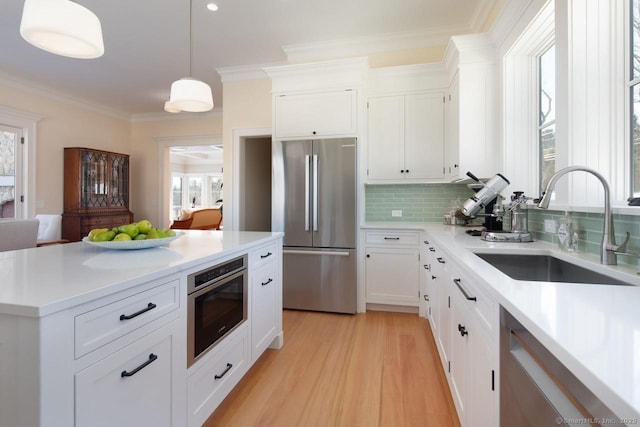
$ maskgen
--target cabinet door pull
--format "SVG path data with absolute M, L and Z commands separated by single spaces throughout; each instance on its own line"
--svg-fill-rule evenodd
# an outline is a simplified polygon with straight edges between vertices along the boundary
M 227 363 L 226 368 L 220 375 L 215 374 L 214 379 L 217 380 L 223 378 L 226 374 L 233 366 L 231 363 Z
M 466 327 L 464 325 L 458 324 L 458 330 L 463 338 L 466 335 L 468 335 L 468 331 L 466 331 Z
M 125 315 L 125 314 L 120 315 L 120 319 L 121 321 L 126 320 L 128 320 L 136 317 L 155 308 L 156 308 L 156 304 L 150 303 L 149 303 L 146 308 L 139 310 L 139 311 L 129 315 Z
M 265 282 L 261 282 L 261 285 L 264 286 L 268 285 L 270 283 L 274 281 L 272 280 L 274 279 L 270 278 Z
M 384 237 L 384 240 L 400 240 L 400 238 L 398 237 Z
M 457 278 L 458 279 L 453 279 L 453 280 L 456 285 L 460 290 L 466 299 L 472 301 L 477 301 L 477 298 L 474 296 L 470 296 L 462 286 L 461 283 L 461 279 Z
M 158 356 L 152 353 L 150 354 L 149 355 L 148 360 L 143 363 L 139 366 L 133 370 L 129 372 L 125 370 L 121 371 L 121 376 L 122 378 L 126 377 L 130 377 L 134 375 L 142 369 L 144 368 L 156 360 L 157 360 Z
M 445 260 L 441 257 L 438 257 L 437 260 L 440 263 L 445 264 Z
M 260 256 L 261 259 L 264 259 L 272 255 L 272 253 L 271 252 L 267 252 L 267 254 L 263 255 Z
M 432 252 L 436 252 L 436 249 L 433 247 L 429 247 L 429 251 Z

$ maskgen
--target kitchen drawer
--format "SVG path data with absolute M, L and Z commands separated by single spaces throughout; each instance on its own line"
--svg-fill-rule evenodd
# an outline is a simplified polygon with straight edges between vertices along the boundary
M 128 346 L 104 358 L 75 375 L 75 417 L 77 426 L 107 427 L 118 426 L 170 426 L 175 407 L 172 403 L 172 388 L 174 384 L 176 366 L 173 362 L 175 351 L 171 348 L 176 336 L 171 333 L 180 327 L 177 321 L 172 325 L 167 325 L 135 341 Z
M 375 245 L 387 247 L 395 246 L 410 247 L 418 247 L 420 240 L 420 232 L 416 231 L 379 230 L 381 231 L 366 231 L 366 245 Z
M 467 306 L 477 319 L 482 322 L 482 326 L 492 331 L 495 327 L 494 314 L 495 309 L 493 301 L 475 284 L 473 280 L 464 275 L 460 274 L 454 270 L 451 274 L 453 275 L 452 279 L 454 280 L 453 286 L 457 288 L 463 300 L 465 300 L 468 304 Z M 456 285 L 455 280 L 459 279 L 458 286 Z M 470 300 L 465 297 L 475 298 L 475 300 Z M 460 288 L 461 288 L 465 291 L 463 292 Z
M 239 381 L 249 368 L 248 359 L 249 350 L 248 346 L 249 332 L 246 323 L 232 333 L 195 365 L 190 368 L 187 384 L 188 426 L 201 426 L 232 389 Z M 194 372 L 190 372 L 195 366 L 199 366 Z
M 110 228 L 131 223 L 132 216 L 126 214 L 124 215 L 114 215 L 96 216 L 86 217 L 82 218 L 82 226 L 87 226 L 96 228 L 102 226 L 106 228 Z
M 250 268 L 258 268 L 273 260 L 275 260 L 278 252 L 278 247 L 277 243 L 270 243 L 270 244 L 259 247 L 251 251 L 249 255 L 249 264 Z
M 140 327 L 149 323 L 178 308 L 180 304 L 179 285 L 178 279 L 172 281 L 145 291 L 114 302 L 82 314 L 75 317 L 75 358 L 80 357 Z
M 252 270 L 251 279 L 251 326 L 252 360 L 256 360 L 271 343 L 277 334 L 277 318 L 282 315 L 281 306 L 277 301 L 278 296 L 281 296 L 279 281 L 275 263 L 270 263 L 261 268 L 256 270 Z

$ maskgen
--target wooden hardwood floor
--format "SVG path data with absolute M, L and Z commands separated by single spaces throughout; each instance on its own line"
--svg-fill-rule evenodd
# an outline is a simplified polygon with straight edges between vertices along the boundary
M 414 314 L 375 312 L 347 315 L 284 310 L 284 347 L 280 350 L 267 350 L 204 425 L 208 427 L 286 427 L 333 426 L 402 427 L 407 426 L 436 427 L 459 426 L 458 421 L 427 321 Z

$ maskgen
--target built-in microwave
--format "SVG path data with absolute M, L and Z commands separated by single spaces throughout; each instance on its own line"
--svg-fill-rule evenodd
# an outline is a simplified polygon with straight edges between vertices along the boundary
M 187 363 L 188 367 L 211 349 L 226 335 L 243 323 L 247 318 L 248 285 L 247 270 L 247 256 L 245 255 L 188 275 L 188 290 Z

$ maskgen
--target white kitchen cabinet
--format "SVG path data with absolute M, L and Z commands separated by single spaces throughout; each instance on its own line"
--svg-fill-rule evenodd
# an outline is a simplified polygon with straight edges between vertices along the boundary
M 251 356 L 254 363 L 269 346 L 281 347 L 282 344 L 278 342 L 282 328 L 282 282 L 280 274 L 281 269 L 281 262 L 276 245 L 271 244 L 254 250 L 250 253 L 251 283 Z
M 449 180 L 466 179 L 467 170 L 481 178 L 489 178 L 498 173 L 500 155 L 499 151 L 497 125 L 497 77 L 494 48 L 486 34 L 453 37 L 445 55 L 445 61 L 452 77 L 449 84 L 446 99 L 445 175 Z
M 241 379 L 250 367 L 249 329 L 246 322 L 231 333 L 210 351 L 189 370 L 187 389 L 187 397 L 188 427 L 194 427 L 201 426 Z
M 368 99 L 368 142 L 367 181 L 373 183 L 396 182 L 422 182 L 443 179 L 444 145 L 444 94 L 440 91 L 420 94 L 374 97 Z
M 357 90 L 353 89 L 336 90 L 302 93 L 283 93 L 274 95 L 274 133 L 273 138 L 278 140 L 328 137 L 357 136 Z
M 173 342 L 179 337 L 184 326 L 177 319 L 173 322 L 136 341 L 119 351 L 82 370 L 75 375 L 75 421 L 77 426 L 93 426 L 98 427 L 151 425 L 156 426 L 165 426 L 180 425 L 172 416 L 172 412 L 176 411 L 173 398 L 176 369 L 183 373 L 184 367 L 173 362 L 181 350 Z
M 444 285 L 442 299 L 440 332 L 441 344 L 440 349 L 451 393 L 462 427 L 483 426 L 496 426 L 495 410 L 498 394 L 495 388 L 495 378 L 498 361 L 497 354 L 497 347 L 492 345 L 495 341 L 495 330 L 486 323 L 493 318 L 486 313 L 495 309 L 492 301 L 477 287 L 469 277 L 463 274 L 455 264 L 448 262 L 450 280 Z
M 366 232 L 365 267 L 366 302 L 372 304 L 378 304 L 419 307 L 420 276 L 419 231 L 376 230 Z

